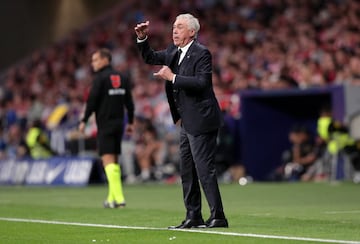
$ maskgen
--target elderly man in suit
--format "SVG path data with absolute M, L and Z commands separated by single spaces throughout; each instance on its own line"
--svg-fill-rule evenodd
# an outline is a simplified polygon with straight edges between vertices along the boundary
M 186 212 L 185 220 L 180 225 L 169 227 L 178 229 L 204 227 L 212 228 L 217 227 L 228 227 L 228 223 L 223 210 L 223 206 L 219 189 L 214 162 L 214 158 L 216 150 L 216 140 L 219 128 L 222 124 L 222 118 L 220 109 L 213 90 L 212 79 L 212 56 L 208 49 L 199 43 L 196 39 L 200 26 L 198 19 L 190 14 L 182 14 L 177 16 L 173 26 L 172 34 L 173 42 L 166 50 L 154 51 L 150 46 L 148 40 L 149 21 L 137 24 L 135 30 L 137 37 L 137 45 L 145 62 L 154 65 L 164 65 L 154 76 L 166 80 L 166 92 L 170 109 L 174 122 L 181 125 L 180 140 L 180 169 L 183 191 L 183 195 Z M 207 222 L 203 220 L 201 209 L 201 198 L 200 183 L 205 194 L 210 210 L 210 216 Z

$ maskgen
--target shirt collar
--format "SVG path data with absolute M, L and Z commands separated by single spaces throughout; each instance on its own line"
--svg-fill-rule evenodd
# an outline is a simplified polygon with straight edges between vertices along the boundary
M 183 55 L 184 54 L 188 51 L 188 50 L 191 45 L 194 41 L 193 39 L 192 41 L 191 41 L 185 46 L 181 48 L 177 48 L 180 49 L 181 49 Z

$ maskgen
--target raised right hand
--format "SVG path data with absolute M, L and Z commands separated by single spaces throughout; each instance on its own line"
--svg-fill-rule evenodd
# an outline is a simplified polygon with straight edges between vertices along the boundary
M 148 34 L 149 21 L 145 21 L 147 22 L 143 22 L 138 24 L 137 25 L 134 29 L 136 33 L 138 39 L 141 40 L 145 38 Z

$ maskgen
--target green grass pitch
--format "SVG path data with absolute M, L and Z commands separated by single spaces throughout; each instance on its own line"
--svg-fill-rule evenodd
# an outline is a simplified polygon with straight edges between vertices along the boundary
M 342 182 L 337 184 L 323 183 L 255 183 L 242 186 L 235 184 L 224 184 L 220 185 L 225 211 L 229 222 L 230 228 L 206 229 L 194 230 L 200 232 L 189 232 L 166 230 L 168 226 L 178 224 L 183 220 L 185 212 L 182 200 L 181 185 L 146 184 L 142 185 L 124 185 L 127 207 L 123 209 L 103 209 L 102 204 L 108 188 L 104 185 L 84 187 L 85 188 L 56 187 L 0 186 L 0 243 L 105 243 L 188 243 L 319 243 L 323 242 L 338 243 L 360 243 L 360 185 Z M 203 218 L 207 219 L 210 212 L 203 198 Z M 143 229 L 137 227 L 149 227 Z

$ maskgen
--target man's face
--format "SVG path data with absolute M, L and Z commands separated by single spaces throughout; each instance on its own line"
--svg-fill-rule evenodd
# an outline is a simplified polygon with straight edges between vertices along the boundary
M 109 64 L 108 60 L 106 59 L 108 58 L 102 57 L 99 55 L 101 54 L 97 52 L 92 55 L 91 65 L 94 71 L 96 72 L 104 67 Z
M 182 19 L 180 18 L 175 21 L 173 25 L 173 29 L 172 34 L 173 38 L 173 42 L 175 46 L 182 47 L 186 46 L 193 38 L 195 34 L 195 31 L 193 30 L 189 30 L 187 21 L 186 19 Z

